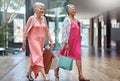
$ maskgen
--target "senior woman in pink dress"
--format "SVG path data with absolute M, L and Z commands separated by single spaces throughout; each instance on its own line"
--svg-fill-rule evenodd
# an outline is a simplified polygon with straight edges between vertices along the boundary
M 63 47 L 60 51 L 58 55 L 58 56 L 63 55 L 66 49 L 70 50 L 69 51 L 69 52 L 67 56 L 74 59 L 75 61 L 76 59 L 76 64 L 78 69 L 79 81 L 89 81 L 91 80 L 87 79 L 83 76 L 82 68 L 81 55 L 81 40 L 80 36 L 81 38 L 80 33 L 80 22 L 74 17 L 76 13 L 76 10 L 74 5 L 70 4 L 69 3 L 66 7 L 67 12 L 68 16 L 64 19 L 63 23 L 62 32 L 62 39 Z M 58 75 L 59 69 L 58 67 L 56 70 L 55 68 L 55 75 L 58 79 L 59 77 Z
M 36 2 L 33 6 L 33 7 L 35 14 L 32 16 L 30 16 L 27 22 L 24 33 L 23 38 L 23 43 L 22 48 L 24 52 L 26 50 L 25 46 L 26 48 L 26 42 L 25 44 L 26 37 L 28 37 L 30 52 L 30 65 L 29 70 L 27 74 L 27 79 L 28 77 L 29 81 L 33 81 L 33 79 L 31 75 L 32 70 L 33 71 L 36 79 L 39 73 L 40 72 L 41 72 L 45 81 L 46 81 L 50 80 L 46 77 L 44 70 L 43 57 L 42 53 L 43 55 L 43 50 L 45 39 L 47 36 L 51 44 L 51 47 L 53 47 L 53 43 L 48 29 L 46 19 L 43 15 L 44 11 L 44 4 L 40 2 Z

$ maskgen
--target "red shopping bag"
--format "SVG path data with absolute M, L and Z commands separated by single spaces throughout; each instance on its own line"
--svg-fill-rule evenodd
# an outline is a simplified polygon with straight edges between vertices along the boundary
M 45 72 L 47 75 L 49 71 L 51 66 L 52 60 L 54 57 L 54 55 L 51 50 L 50 50 L 46 48 L 45 49 L 43 53 L 43 60 Z

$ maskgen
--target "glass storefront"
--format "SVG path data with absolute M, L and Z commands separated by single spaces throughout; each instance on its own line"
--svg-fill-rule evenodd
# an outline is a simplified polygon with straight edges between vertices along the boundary
M 3 48 L 7 50 L 7 49 L 12 48 L 20 48 L 22 43 L 22 36 L 24 23 L 25 9 L 25 4 L 24 0 L 20 1 L 22 0 L 10 0 L 10 2 L 5 0 L 0 0 L 0 48 L 3 49 Z
M 4 3 L 3 5 L 4 1 L 5 0 L 0 0 L 0 4 L 1 2 L 0 7 L 0 47 L 4 47 L 4 36 L 3 32 L 4 34 L 3 30 L 4 28 L 3 29 L 4 26 L 3 22 L 4 24 L 4 11 L 3 13 L 4 9 Z
M 79 20 L 81 24 L 81 34 L 80 32 L 81 36 L 81 45 L 84 47 L 89 47 L 89 32 L 90 24 L 90 20 L 88 19 L 79 19 Z

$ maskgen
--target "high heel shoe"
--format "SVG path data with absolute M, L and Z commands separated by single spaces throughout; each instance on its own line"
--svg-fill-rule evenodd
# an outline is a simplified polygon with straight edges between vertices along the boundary
M 29 81 L 34 81 L 34 79 L 32 77 L 28 72 L 26 76 L 27 77 Z
M 90 81 L 90 79 L 86 79 L 86 78 L 82 76 L 83 77 L 79 77 L 79 81 Z
M 56 68 L 54 71 L 56 79 L 57 78 L 59 78 L 59 75 Z
M 59 78 L 59 75 L 57 74 L 54 75 L 56 76 L 54 77 Z

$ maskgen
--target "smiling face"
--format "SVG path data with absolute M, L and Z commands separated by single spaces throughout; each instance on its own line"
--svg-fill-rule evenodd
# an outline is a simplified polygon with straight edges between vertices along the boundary
M 76 15 L 76 8 L 75 7 L 71 7 L 70 9 L 69 7 L 68 14 L 75 16 L 73 15 Z
M 45 5 L 43 3 L 39 2 L 35 2 L 33 5 L 33 7 L 34 11 L 37 16 L 37 17 L 41 17 L 41 14 L 42 16 L 45 10 Z
M 38 17 L 40 17 L 42 14 L 43 16 L 43 14 L 45 10 L 43 6 L 39 6 L 35 8 L 35 12 Z
M 69 16 L 70 15 L 74 15 L 72 16 L 76 15 L 76 9 L 74 5 L 73 4 L 69 4 L 66 6 L 66 10 Z

